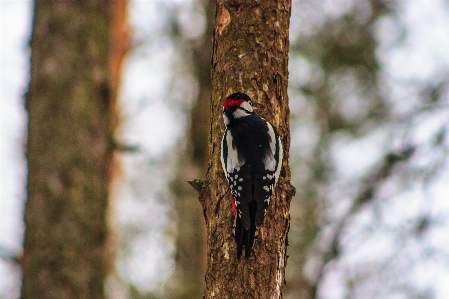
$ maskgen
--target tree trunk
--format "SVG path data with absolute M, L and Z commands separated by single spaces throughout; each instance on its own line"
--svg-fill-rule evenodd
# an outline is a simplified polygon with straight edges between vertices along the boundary
M 193 299 L 200 298 L 204 291 L 204 277 L 206 265 L 206 230 L 200 206 L 192 206 L 192 202 L 196 201 L 198 194 L 186 183 L 186 178 L 194 178 L 203 175 L 207 171 L 207 141 L 209 130 L 210 109 L 208 105 L 211 95 L 211 78 L 210 74 L 211 68 L 212 46 L 209 33 L 213 30 L 213 20 L 215 4 L 215 0 L 204 0 L 203 4 L 205 9 L 205 16 L 207 20 L 205 34 L 199 39 L 190 44 L 194 69 L 194 73 L 199 85 L 199 92 L 190 114 L 190 128 L 188 134 L 188 145 L 185 153 L 180 159 L 177 176 L 174 183 L 174 191 L 176 195 L 176 206 L 178 222 L 176 266 L 177 267 L 175 283 L 177 287 L 172 292 L 171 298 Z
M 287 236 L 290 221 L 289 208 L 294 189 L 290 184 L 290 173 L 288 162 L 290 141 L 289 128 L 289 113 L 287 89 L 288 77 L 289 25 L 291 6 L 290 0 L 244 1 L 235 0 L 231 1 L 217 1 L 212 70 L 211 130 L 209 142 L 209 153 L 210 157 L 207 177 L 203 185 L 200 196 L 207 224 L 208 242 L 208 254 L 205 298 L 282 298 L 286 262 Z M 250 95 L 260 115 L 275 125 L 282 139 L 284 150 L 283 167 L 277 188 L 267 212 L 265 219 L 253 248 L 254 253 L 248 260 L 244 259 L 236 260 L 236 246 L 233 236 L 233 219 L 228 187 L 220 164 L 220 143 L 224 128 L 222 113 L 222 101 L 228 95 L 240 91 Z
M 28 112 L 28 140 L 26 149 L 28 168 L 24 250 L 22 263 L 23 277 L 21 298 L 65 298 L 105 298 L 104 283 L 114 259 L 114 251 L 110 243 L 107 219 L 110 181 L 114 164 L 113 154 L 114 150 L 113 134 L 117 120 L 115 107 L 120 65 L 125 49 L 126 38 L 124 28 L 126 9 L 126 0 L 107 1 L 99 0 L 80 2 L 54 0 L 56 1 L 35 1 L 33 30 L 31 44 L 31 75 L 29 88 L 26 98 L 26 108 Z

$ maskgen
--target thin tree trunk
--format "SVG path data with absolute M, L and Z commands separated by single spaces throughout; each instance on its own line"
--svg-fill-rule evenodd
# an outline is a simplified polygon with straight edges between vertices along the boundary
M 109 187 L 114 161 L 113 156 L 114 148 L 113 135 L 117 120 L 115 106 L 120 66 L 124 51 L 125 37 L 124 26 L 127 0 L 106 1 L 98 0 L 80 2 L 55 0 L 55 1 L 35 1 L 33 30 L 31 44 L 31 75 L 29 88 L 26 98 L 26 108 L 28 112 L 28 140 L 26 150 L 28 166 L 27 197 L 25 212 L 25 226 L 24 253 L 22 262 L 23 276 L 21 298 L 69 299 L 74 298 L 105 298 L 104 286 L 106 277 L 114 260 L 114 251 L 110 243 L 107 217 L 109 202 Z
M 208 257 L 205 298 L 282 298 L 286 263 L 287 235 L 290 223 L 289 208 L 294 189 L 290 184 L 290 173 L 288 162 L 290 141 L 289 128 L 289 114 L 287 88 L 288 78 L 289 25 L 291 6 L 290 0 L 244 1 L 217 1 L 212 70 L 211 132 L 209 142 L 209 152 L 210 156 L 207 178 L 203 184 L 200 197 L 206 219 L 208 236 Z M 248 260 L 236 258 L 236 246 L 233 237 L 233 219 L 228 187 L 220 164 L 220 143 L 224 128 L 222 117 L 222 101 L 227 95 L 238 91 L 245 92 L 251 96 L 259 114 L 271 122 L 277 127 L 284 146 L 284 160 L 280 179 L 254 247 L 254 254 Z

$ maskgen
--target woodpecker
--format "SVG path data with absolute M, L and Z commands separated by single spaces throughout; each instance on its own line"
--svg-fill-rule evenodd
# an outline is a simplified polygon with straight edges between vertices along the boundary
M 256 231 L 263 221 L 273 191 L 279 177 L 282 163 L 283 153 L 282 143 L 275 127 L 257 114 L 251 104 L 251 98 L 246 94 L 238 92 L 230 95 L 223 101 L 223 119 L 226 126 L 221 145 L 221 163 L 231 191 L 231 205 L 235 219 L 235 238 L 237 245 L 237 258 L 239 259 L 242 253 L 243 247 L 245 247 L 245 259 L 250 257 Z

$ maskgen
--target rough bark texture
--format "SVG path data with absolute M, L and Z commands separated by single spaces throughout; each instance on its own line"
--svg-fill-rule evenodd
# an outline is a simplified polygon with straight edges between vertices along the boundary
M 290 0 L 244 1 L 217 1 L 213 51 L 212 70 L 211 130 L 209 142 L 209 151 L 210 157 L 207 177 L 200 195 L 208 230 L 208 257 L 205 298 L 282 298 L 286 262 L 287 236 L 290 221 L 289 208 L 294 189 L 290 184 L 290 173 L 288 162 L 290 141 L 289 130 L 289 114 L 287 90 L 288 77 L 289 25 L 291 5 Z M 284 147 L 284 160 L 280 179 L 265 219 L 253 248 L 254 253 L 249 260 L 236 258 L 236 246 L 233 237 L 233 219 L 228 187 L 220 163 L 220 143 L 224 128 L 222 117 L 222 101 L 227 95 L 238 91 L 245 92 L 251 96 L 259 114 L 275 125 L 282 139 Z
M 24 253 L 22 262 L 23 278 L 21 298 L 65 298 L 105 298 L 104 283 L 114 259 L 114 251 L 109 244 L 109 234 L 107 219 L 110 178 L 112 174 L 114 145 L 113 134 L 116 122 L 115 106 L 120 65 L 124 52 L 125 37 L 123 24 L 125 20 L 126 0 L 93 0 L 81 2 L 55 0 L 55 1 L 35 1 L 33 30 L 31 44 L 31 74 L 29 90 L 26 96 L 26 108 L 28 112 L 28 140 L 26 150 L 28 164 L 27 197 L 25 212 L 25 225 Z

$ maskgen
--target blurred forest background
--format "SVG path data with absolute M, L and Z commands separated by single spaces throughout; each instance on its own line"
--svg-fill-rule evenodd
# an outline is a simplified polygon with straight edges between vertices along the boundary
M 449 86 L 449 1 L 330 0 L 323 1 L 293 0 L 290 36 L 289 89 L 291 116 L 291 156 L 292 184 L 298 191 L 291 204 L 291 213 L 285 298 L 447 298 L 449 294 Z M 121 89 L 119 102 L 121 122 L 116 138 L 128 149 L 117 153 L 121 166 L 119 178 L 112 186 L 112 216 L 118 247 L 116 266 L 107 283 L 107 291 L 111 298 L 201 298 L 205 266 L 205 226 L 197 194 L 185 181 L 205 177 L 209 126 L 210 72 L 214 2 L 197 0 L 147 1 L 131 0 L 129 4 L 129 48 L 123 64 Z M 24 154 L 25 132 L 27 123 L 23 97 L 28 81 L 32 1 L 1 1 L 1 121 L 0 298 L 10 299 L 19 297 L 21 272 L 14 258 L 20 257 L 24 226 L 23 221 L 26 169 Z

